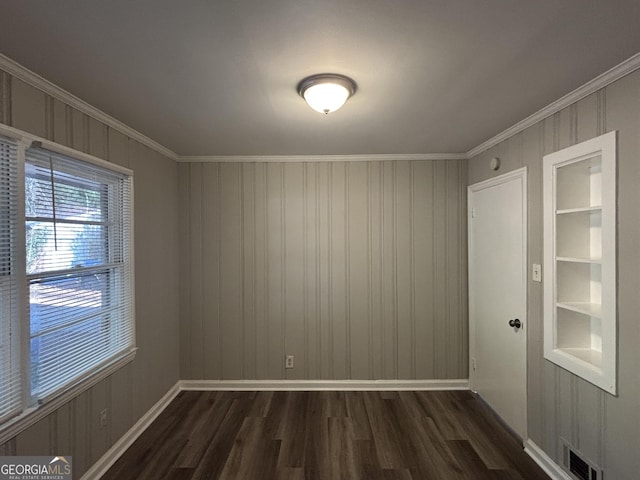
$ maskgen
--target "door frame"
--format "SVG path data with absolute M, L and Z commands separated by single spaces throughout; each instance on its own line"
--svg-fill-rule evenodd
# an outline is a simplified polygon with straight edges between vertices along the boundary
M 475 372 L 473 361 L 476 355 L 476 320 L 473 301 L 475 292 L 474 285 L 471 280 L 473 276 L 473 260 L 475 254 L 472 235 L 473 194 L 514 180 L 520 180 L 522 189 L 522 226 L 523 230 L 522 261 L 524 302 L 523 311 L 524 320 L 522 329 L 525 345 L 525 398 L 524 402 L 525 422 L 522 442 L 526 442 L 528 438 L 528 326 L 528 280 L 529 276 L 528 261 L 528 224 L 527 213 L 528 209 L 527 180 L 527 166 L 522 168 L 467 186 L 467 221 L 468 243 L 468 285 L 469 307 L 469 388 L 475 392 Z

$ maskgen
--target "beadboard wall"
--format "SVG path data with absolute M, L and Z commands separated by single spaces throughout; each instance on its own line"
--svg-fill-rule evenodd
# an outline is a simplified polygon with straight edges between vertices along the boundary
M 426 161 L 258 163 L 185 163 L 179 165 L 181 270 L 181 378 L 214 380 L 261 379 L 467 379 L 466 160 L 430 160 Z M 285 369 L 285 355 L 295 355 L 294 369 Z
M 612 396 L 543 358 L 543 296 L 542 283 L 529 281 L 528 292 L 528 421 L 530 438 L 558 464 L 562 463 L 562 439 L 566 440 L 591 461 L 603 468 L 605 479 L 626 480 L 636 479 L 640 470 L 638 447 L 640 443 L 640 331 L 640 297 L 638 290 L 640 283 L 640 223 L 638 213 L 640 202 L 640 72 L 636 71 L 502 142 L 469 160 L 469 184 L 475 183 L 524 166 L 528 168 L 528 225 L 529 264 L 542 264 L 543 249 L 542 198 L 542 156 L 613 130 L 618 132 L 618 396 Z M 490 158 L 498 156 L 503 164 L 496 174 L 489 167 Z
M 135 360 L 78 396 L 0 447 L 0 455 L 73 455 L 74 478 L 78 478 L 145 414 L 178 381 L 179 349 L 178 307 L 177 164 L 123 134 L 0 70 L 0 122 L 134 170 L 135 206 L 135 232 L 136 318 L 138 351 Z M 110 421 L 106 428 L 99 425 L 99 412 L 107 408 Z

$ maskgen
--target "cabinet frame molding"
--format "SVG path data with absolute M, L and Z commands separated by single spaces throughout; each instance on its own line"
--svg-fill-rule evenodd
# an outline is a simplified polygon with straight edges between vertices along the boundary
M 617 395 L 617 314 L 616 229 L 617 173 L 616 162 L 617 132 L 614 131 L 544 156 L 543 161 L 544 271 L 544 354 L 545 358 L 613 395 Z M 559 298 L 559 289 L 562 296 L 575 298 Z M 572 252 L 559 251 L 565 248 Z

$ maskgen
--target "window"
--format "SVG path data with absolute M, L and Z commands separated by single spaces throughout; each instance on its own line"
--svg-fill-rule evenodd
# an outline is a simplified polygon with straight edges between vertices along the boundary
M 39 147 L 27 148 L 10 140 L 0 140 L 0 293 L 0 311 L 2 318 L 0 333 L 0 420 L 13 416 L 83 384 L 133 352 L 135 347 L 132 253 L 132 176 L 122 168 L 110 168 L 97 161 L 88 162 Z M 24 183 L 17 176 L 24 166 Z
M 40 149 L 32 149 L 26 151 L 25 187 L 26 269 L 29 292 L 30 358 L 30 395 L 38 399 L 45 397 L 101 366 L 120 353 L 129 349 L 133 342 L 132 305 L 127 238 L 128 234 L 130 191 L 128 179 L 118 174 Z

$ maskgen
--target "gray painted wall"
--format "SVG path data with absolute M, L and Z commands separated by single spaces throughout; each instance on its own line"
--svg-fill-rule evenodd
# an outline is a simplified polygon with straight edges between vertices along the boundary
M 624 78 L 499 144 L 469 161 L 469 184 L 525 166 L 529 173 L 528 197 L 529 218 L 528 222 L 529 264 L 542 262 L 543 253 L 542 214 L 542 156 L 609 131 L 618 130 L 618 373 L 619 396 L 614 397 L 543 359 L 543 297 L 542 284 L 529 281 L 528 292 L 529 343 L 528 348 L 528 408 L 529 436 L 557 463 L 561 463 L 561 438 L 566 439 L 591 460 L 603 468 L 605 478 L 613 480 L 637 480 L 640 469 L 640 347 L 640 297 L 638 290 L 640 283 L 640 229 L 638 213 L 640 202 L 640 71 Z M 502 159 L 502 167 L 497 173 L 490 170 L 489 161 L 494 155 Z
M 181 375 L 187 379 L 467 379 L 466 161 L 427 161 L 310 163 L 196 163 L 179 165 L 181 228 Z M 295 369 L 284 370 L 284 355 L 295 355 Z
M 175 384 L 179 377 L 178 274 L 178 211 L 177 166 L 174 161 L 164 157 L 133 140 L 15 78 L 0 70 L 0 122 L 130 168 L 134 171 L 135 195 L 135 250 L 137 353 L 135 360 L 0 447 L 0 455 L 73 455 L 74 475 L 77 479 L 96 461 L 155 403 Z M 109 408 L 110 422 L 106 429 L 99 426 L 99 411 Z

